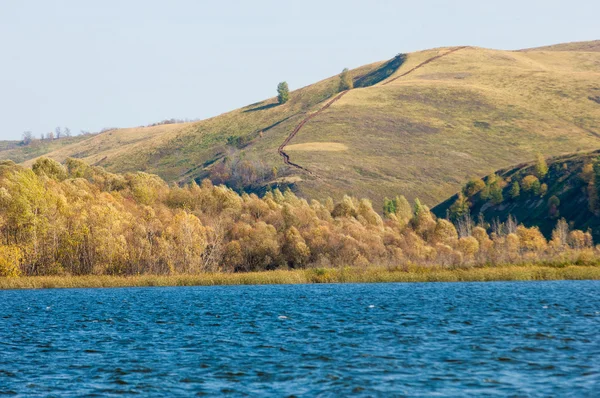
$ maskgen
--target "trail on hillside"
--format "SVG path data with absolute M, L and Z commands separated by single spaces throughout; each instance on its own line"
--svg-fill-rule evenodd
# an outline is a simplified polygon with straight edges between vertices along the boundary
M 321 108 L 317 111 L 309 115 L 300 122 L 288 136 L 283 143 L 279 146 L 278 151 L 279 155 L 282 156 L 284 163 L 290 166 L 295 167 L 304 171 L 312 175 L 315 175 L 311 171 L 295 163 L 291 162 L 288 154 L 283 150 L 296 135 L 305 124 L 311 119 L 318 115 L 325 110 L 330 107 L 333 103 L 337 101 L 346 94 L 350 90 L 346 90 L 341 92 L 335 97 L 328 102 Z
M 350 91 L 348 90 L 341 92 L 335 97 L 328 102 L 321 108 L 317 111 L 309 115 L 300 122 L 288 136 L 282 144 L 278 148 L 278 154 L 282 157 L 285 164 L 304 171 L 311 175 L 315 176 L 315 174 L 306 168 L 295 163 L 290 160 L 290 156 L 283 150 L 308 121 L 320 114 Z M 423 62 L 404 73 L 382 84 L 382 85 L 386 85 L 396 80 L 409 74 L 431 62 L 455 52 L 468 47 L 469 46 L 460 46 L 452 49 L 442 54 L 439 54 Z
M 448 55 L 457 51 L 467 48 L 469 46 L 462 46 L 460 47 L 456 47 L 442 54 L 439 54 L 422 62 L 408 71 L 392 79 L 391 79 L 381 85 L 386 85 L 400 78 L 405 76 L 426 65 L 429 63 Z

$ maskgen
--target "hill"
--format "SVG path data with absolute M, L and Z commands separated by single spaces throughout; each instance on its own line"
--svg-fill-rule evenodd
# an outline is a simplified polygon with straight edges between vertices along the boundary
M 600 148 L 600 52 L 587 51 L 595 42 L 556 46 L 564 50 L 534 49 L 519 51 L 502 51 L 471 47 L 441 48 L 406 54 L 351 70 L 355 88 L 339 96 L 339 77 L 335 76 L 292 92 L 289 103 L 278 105 L 275 97 L 213 118 L 197 122 L 112 130 L 57 148 L 48 148 L 46 155 L 60 161 L 73 156 L 115 172 L 144 171 L 157 174 L 169 182 L 187 182 L 208 177 L 236 188 L 258 191 L 273 185 L 290 185 L 299 195 L 318 198 L 329 196 L 339 199 L 345 193 L 373 199 L 378 209 L 384 197 L 403 194 L 410 199 L 418 197 L 431 206 L 453 194 L 469 177 L 532 159 L 538 151 L 550 156 Z M 27 165 L 41 152 L 26 154 L 24 149 L 0 151 L 0 159 L 12 158 Z
M 600 52 L 600 40 L 593 41 L 588 41 L 578 42 L 564 43 L 553 45 L 534 48 L 523 50 L 521 51 L 566 51 L 589 52 Z
M 600 150 L 587 153 L 560 156 L 547 160 L 548 172 L 543 178 L 536 169 L 537 162 L 524 163 L 517 166 L 497 171 L 499 179 L 496 183 L 502 191 L 502 200 L 494 200 L 481 182 L 479 186 L 482 190 L 472 189 L 476 185 L 472 182 L 463 190 L 465 197 L 460 197 L 468 202 L 472 219 L 477 219 L 481 214 L 490 225 L 495 220 L 505 223 L 509 216 L 513 216 L 518 222 L 528 226 L 539 226 L 543 234 L 549 238 L 558 220 L 564 217 L 569 223 L 571 228 L 585 230 L 591 228 L 595 242 L 600 242 L 600 203 L 598 199 L 598 186 L 600 186 Z M 457 194 L 432 209 L 433 213 L 444 218 L 463 206 L 450 207 L 460 198 Z M 489 186 L 490 177 L 486 177 L 484 182 Z M 517 195 L 514 189 L 515 183 L 519 186 Z M 597 163 L 598 171 L 593 170 Z

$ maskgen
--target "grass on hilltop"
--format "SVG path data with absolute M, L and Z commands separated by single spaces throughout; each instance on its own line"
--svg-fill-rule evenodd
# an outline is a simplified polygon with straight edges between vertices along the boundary
M 250 161 L 263 162 L 267 168 L 278 167 L 281 181 L 295 181 L 293 187 L 302 195 L 320 199 L 331 195 L 337 200 L 344 194 L 372 198 L 379 209 L 383 198 L 404 194 L 410 199 L 418 197 L 431 206 L 453 194 L 469 177 L 486 175 L 493 170 L 533 159 L 538 151 L 548 156 L 600 148 L 600 105 L 592 99 L 600 97 L 600 52 L 591 52 L 598 42 L 554 46 L 562 51 L 535 49 L 520 52 L 491 50 L 470 47 L 441 58 L 387 85 L 382 84 L 447 49 L 427 50 L 364 66 L 350 71 L 358 86 L 327 110 L 307 123 L 290 144 L 290 149 L 329 143 L 347 147 L 344 151 L 301 150 L 290 153 L 292 160 L 316 174 L 316 178 L 282 164 L 277 148 L 298 123 L 308 114 L 317 110 L 338 90 L 338 76 L 332 77 L 292 92 L 288 103 L 279 106 L 273 98 L 200 122 L 110 131 L 81 142 L 59 148 L 48 148 L 50 156 L 58 160 L 73 156 L 118 172 L 141 170 L 157 174 L 168 181 L 186 182 L 208 176 L 210 169 L 228 156 L 238 156 Z M 11 157 L 21 161 L 40 155 L 0 151 L 0 159 Z M 227 145 L 227 139 L 240 137 L 240 145 Z

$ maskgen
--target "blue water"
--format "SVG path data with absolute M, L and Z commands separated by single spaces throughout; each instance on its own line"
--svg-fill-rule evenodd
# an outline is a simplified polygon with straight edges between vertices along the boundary
M 62 396 L 139 394 L 160 396 L 217 394 L 275 396 L 343 396 L 351 394 L 369 396 L 485 395 L 508 396 L 598 396 L 600 392 L 600 282 L 587 281 L 554 282 L 317 285 L 167 288 L 83 289 L 27 291 L 0 291 L 0 393 L 34 396 Z

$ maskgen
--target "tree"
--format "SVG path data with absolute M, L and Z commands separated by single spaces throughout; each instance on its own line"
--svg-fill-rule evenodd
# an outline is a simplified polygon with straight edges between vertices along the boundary
M 395 200 L 390 200 L 388 197 L 384 198 L 383 212 L 384 216 L 387 216 L 391 214 L 395 214 L 396 212 L 396 204 Z
M 503 179 L 496 174 L 492 173 L 486 178 L 485 186 L 482 190 L 480 195 L 483 200 L 491 200 L 494 204 L 498 204 L 503 201 L 502 188 L 505 183 Z
M 351 76 L 350 76 L 348 68 L 344 68 L 341 74 L 340 73 L 340 78 L 339 91 L 344 91 L 349 90 L 353 88 L 353 81 Z
M 519 197 L 520 195 L 520 186 L 518 182 L 519 181 L 514 181 L 511 188 L 510 192 L 509 192 L 512 199 L 515 199 Z
M 289 99 L 289 88 L 287 82 L 282 82 L 277 85 L 278 99 L 279 104 L 282 104 L 286 103 Z
M 539 194 L 541 187 L 541 185 L 539 180 L 536 176 L 530 175 L 526 175 L 521 182 L 521 186 L 523 190 L 523 191 L 537 195 Z
M 594 161 L 593 166 L 593 172 L 594 172 L 591 184 L 593 184 L 595 188 L 597 198 L 600 197 L 600 156 Z
M 479 178 L 473 178 L 468 181 L 463 190 L 464 195 L 469 198 L 473 196 L 480 191 L 485 187 L 485 183 Z
M 8 246 L 0 245 L 0 277 L 18 277 L 21 272 L 19 267 L 22 260 L 22 253 L 21 249 L 17 246 L 13 245 Z
M 548 207 L 549 215 L 553 218 L 558 218 L 560 214 L 558 208 L 560 205 L 560 200 L 557 196 L 553 195 L 555 196 L 550 197 L 548 201 Z
M 542 154 L 537 154 L 536 160 L 535 171 L 538 178 L 541 179 L 545 178 L 548 172 L 548 167 L 545 159 Z
M 26 131 L 22 133 L 22 141 L 23 145 L 29 145 L 33 140 L 33 135 L 31 131 Z
M 556 226 L 552 232 L 552 236 L 551 243 L 552 247 L 558 250 L 562 249 L 566 247 L 568 243 L 569 232 L 569 228 L 568 224 L 564 218 L 562 218 L 557 222 Z
M 63 135 L 63 131 L 62 131 L 61 127 L 56 127 L 55 130 L 55 135 L 56 139 L 60 139 Z
M 449 211 L 449 217 L 453 220 L 457 220 L 463 217 L 470 212 L 470 203 L 464 195 L 463 195 L 461 191 L 458 195 L 457 200 L 450 206 Z
M 401 222 L 407 223 L 411 219 L 413 214 L 411 205 L 406 198 L 402 195 L 396 197 L 395 202 L 395 207 L 396 215 Z
M 32 167 L 34 173 L 39 176 L 43 175 L 60 181 L 65 179 L 67 176 L 64 166 L 52 159 L 44 157 L 41 157 L 36 160 Z
M 501 186 L 500 182 L 496 181 L 490 186 L 489 191 L 489 196 L 493 204 L 498 204 L 502 202 L 503 200 L 502 186 Z
M 55 138 L 55 136 L 53 132 L 48 132 L 46 136 L 48 140 L 54 140 Z
M 71 135 L 71 130 L 67 127 L 65 127 L 64 130 L 64 136 L 68 138 L 71 137 L 72 133 Z

